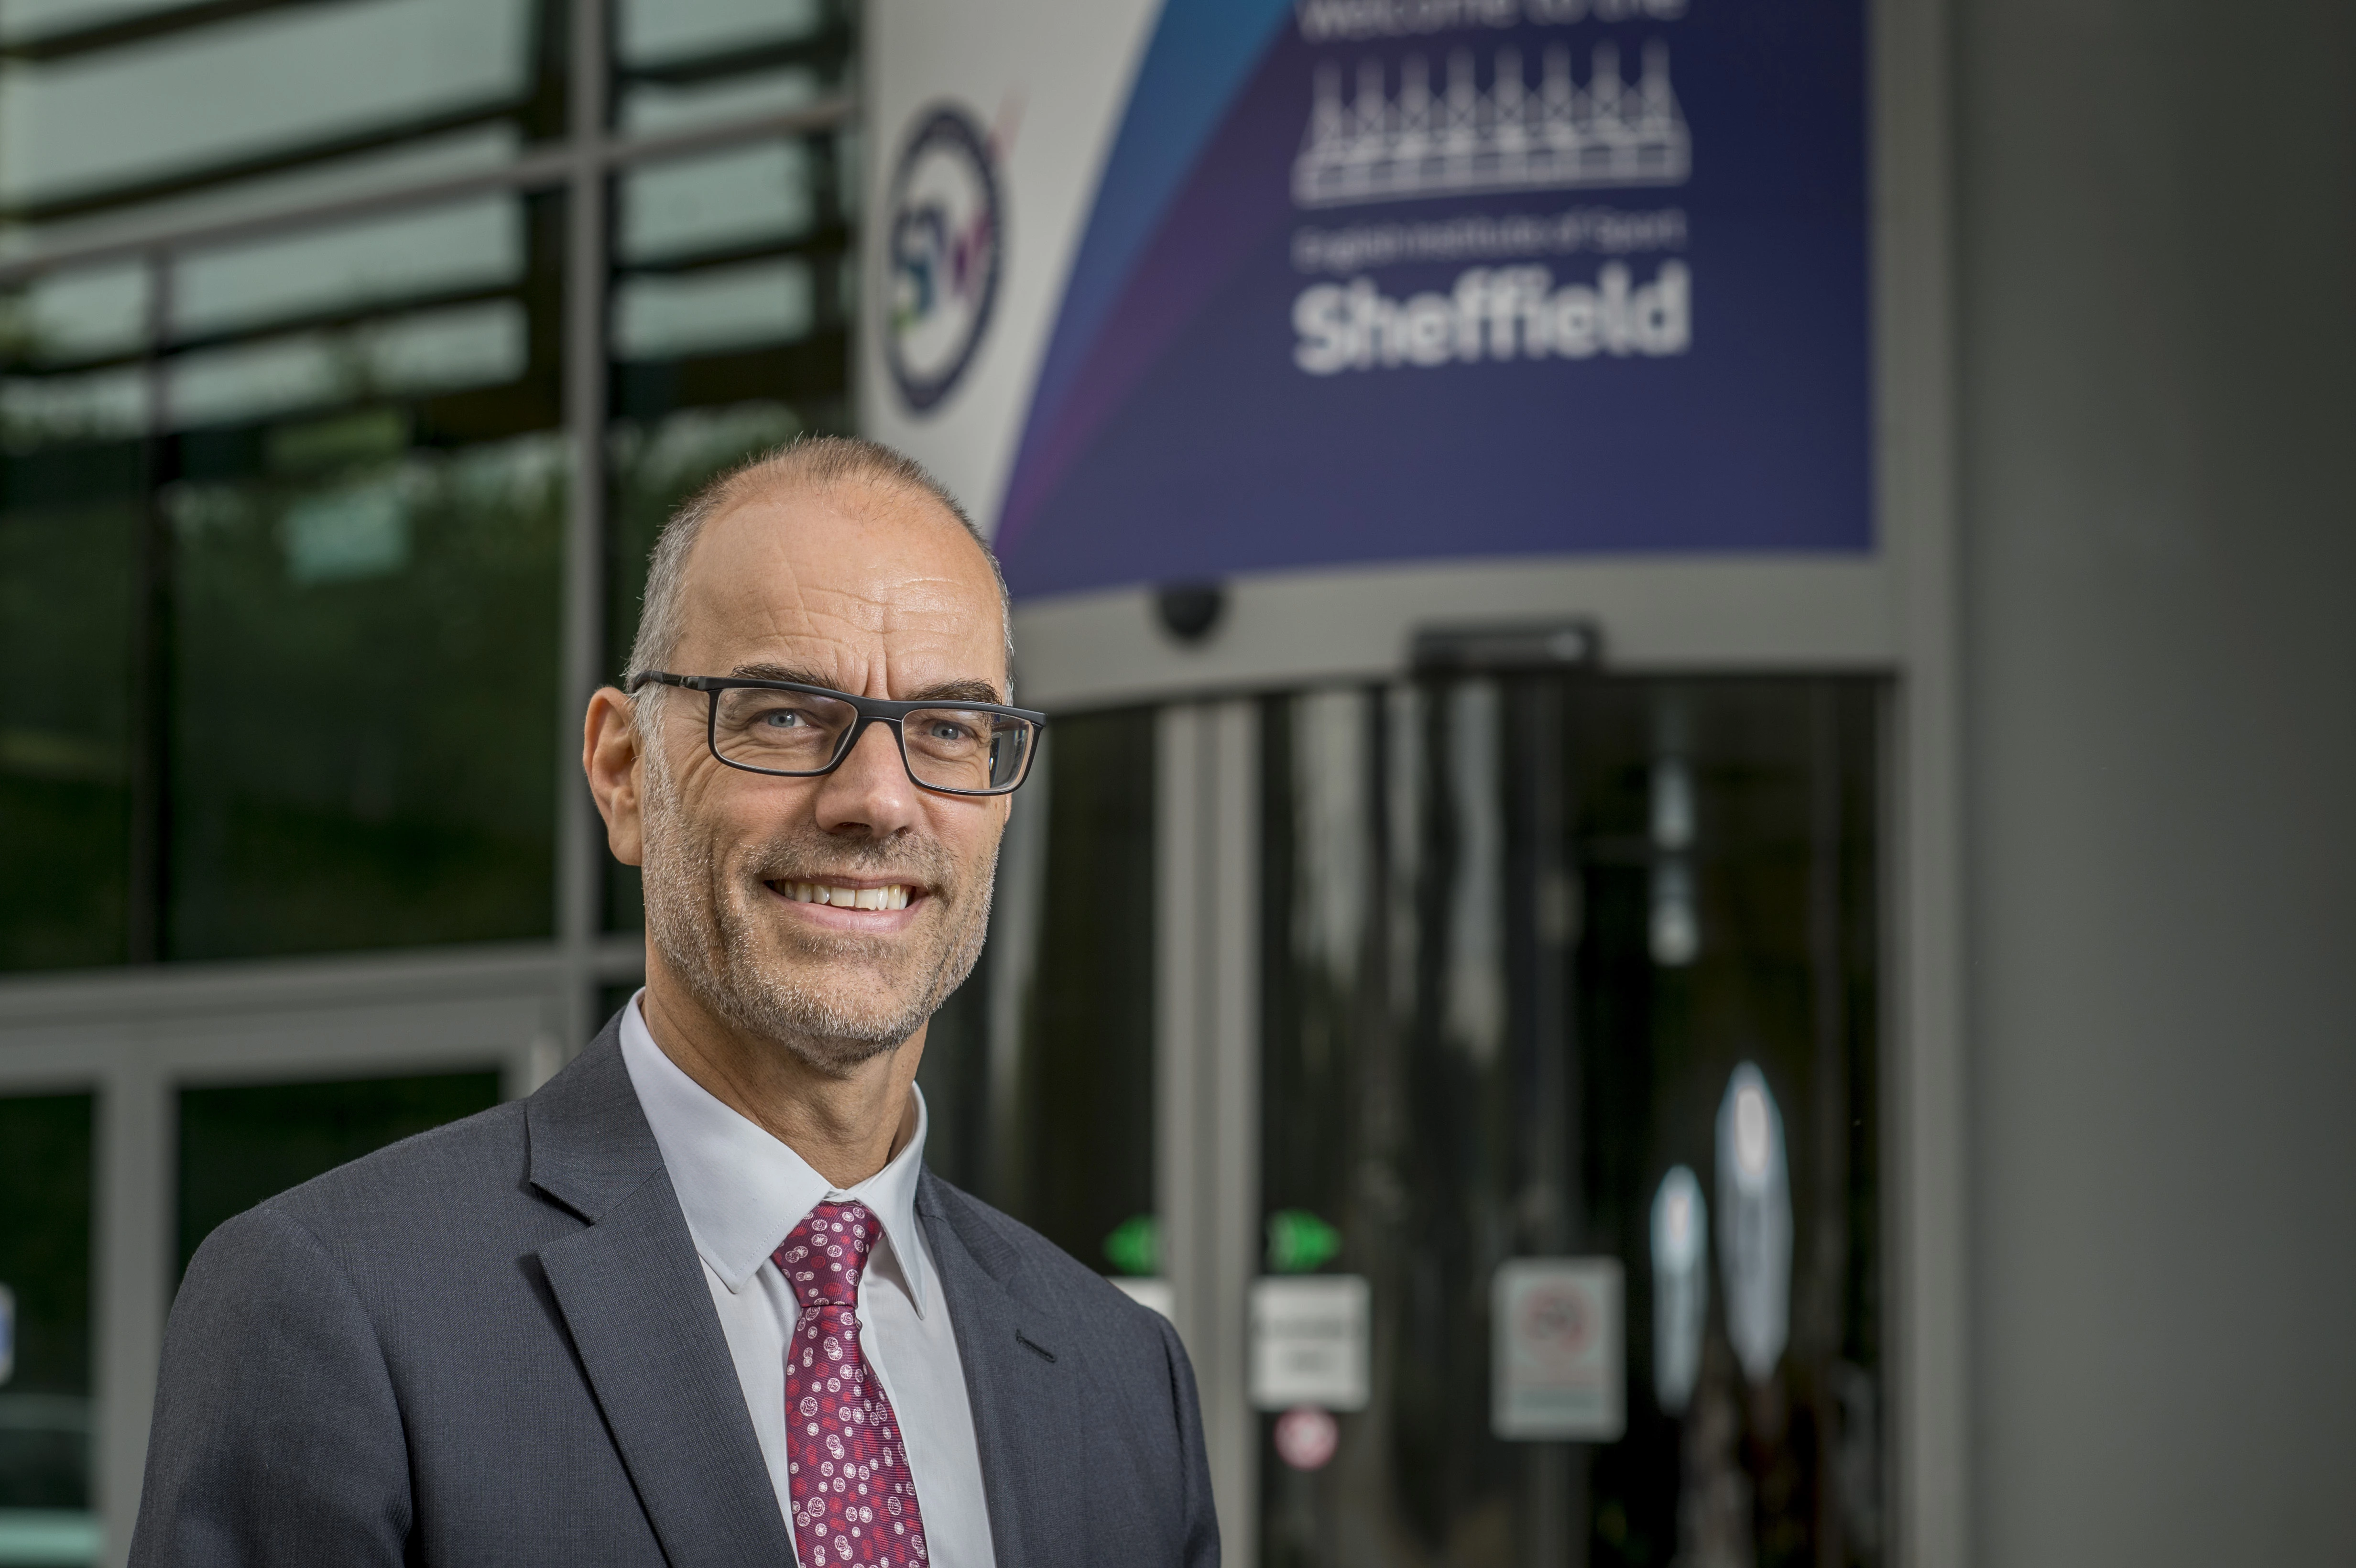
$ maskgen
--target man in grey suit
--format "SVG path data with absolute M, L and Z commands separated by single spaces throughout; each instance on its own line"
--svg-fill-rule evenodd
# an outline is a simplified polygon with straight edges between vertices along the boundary
M 971 969 L 984 933 L 997 843 L 1044 722 L 1011 701 L 1004 592 L 985 546 L 934 481 L 884 448 L 834 439 L 800 443 L 728 476 L 683 507 L 657 545 L 628 688 L 598 691 L 585 720 L 584 766 L 617 857 L 645 869 L 648 985 L 573 1063 L 531 1097 L 391 1147 L 274 1199 L 217 1230 L 198 1253 L 172 1311 L 132 1562 L 145 1564 L 930 1564 L 937 1568 L 1216 1563 L 1218 1546 L 1191 1368 L 1172 1328 L 1035 1234 L 924 1169 L 925 1106 L 914 1081 L 930 1015 Z

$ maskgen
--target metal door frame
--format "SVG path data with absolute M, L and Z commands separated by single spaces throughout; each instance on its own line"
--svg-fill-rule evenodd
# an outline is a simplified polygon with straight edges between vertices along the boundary
M 1258 1422 L 1246 1397 L 1248 1293 L 1258 1269 L 1259 1112 L 1258 912 L 1259 909 L 1258 738 L 1257 704 L 1249 698 L 1164 706 L 1156 718 L 1156 1196 L 1176 1325 L 1194 1361 L 1226 1564 L 1252 1568 L 1257 1553 Z

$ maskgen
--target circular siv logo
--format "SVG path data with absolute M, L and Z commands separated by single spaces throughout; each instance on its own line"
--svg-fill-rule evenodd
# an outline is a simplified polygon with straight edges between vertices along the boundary
M 1000 193 L 987 136 L 970 114 L 953 105 L 937 105 L 919 113 L 897 159 L 888 199 L 885 357 L 897 389 L 911 411 L 925 412 L 937 406 L 953 390 L 972 360 L 988 326 L 999 283 L 1003 249 Z

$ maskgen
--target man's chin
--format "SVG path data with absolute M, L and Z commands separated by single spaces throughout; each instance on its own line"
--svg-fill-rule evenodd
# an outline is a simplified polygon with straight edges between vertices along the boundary
M 866 1039 L 829 1034 L 787 1033 L 771 1041 L 800 1061 L 806 1066 L 828 1076 L 848 1078 L 877 1057 L 896 1050 L 902 1040 L 886 1043 Z
M 773 972 L 788 969 L 799 979 L 807 977 L 830 988 L 842 984 L 882 984 L 887 973 L 916 967 L 911 961 L 914 950 L 921 944 L 914 933 L 882 934 L 798 930 L 771 932 L 761 962 Z
M 740 992 L 741 1010 L 766 1022 L 764 1032 L 787 1038 L 784 1043 L 808 1042 L 826 1054 L 861 1059 L 901 1043 L 924 1025 L 929 1012 L 918 1006 L 917 987 L 860 965 L 812 965 L 805 961 L 766 967 L 750 977 L 753 986 Z
M 886 1014 L 924 989 L 929 971 L 904 941 L 855 937 L 813 940 L 794 933 L 766 944 L 767 951 L 738 955 L 740 971 L 762 989 L 775 994 L 797 993 L 820 1001 L 829 1008 Z

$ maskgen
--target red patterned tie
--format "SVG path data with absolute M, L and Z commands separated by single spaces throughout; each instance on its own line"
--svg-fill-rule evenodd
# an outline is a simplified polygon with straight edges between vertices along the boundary
M 927 1559 L 916 1495 L 889 1399 L 859 1347 L 858 1283 L 881 1227 L 863 1204 L 820 1202 L 772 1256 L 803 1306 L 787 1355 L 786 1402 L 791 1450 L 788 1466 L 794 1525 L 803 1568 L 862 1564 L 913 1565 Z

